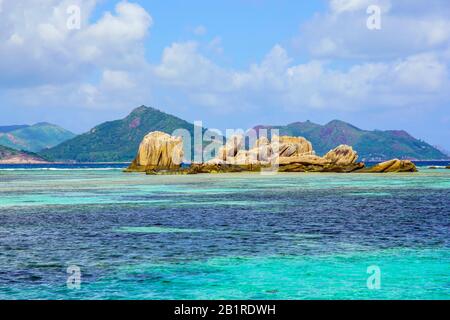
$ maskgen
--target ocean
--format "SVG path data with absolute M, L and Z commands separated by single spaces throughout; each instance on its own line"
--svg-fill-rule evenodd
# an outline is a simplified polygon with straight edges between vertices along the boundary
M 272 175 L 253 173 L 181 176 L 152 176 L 122 173 L 125 164 L 41 165 L 0 165 L 0 299 L 450 299 L 450 170 L 444 168 L 449 162 L 420 162 L 418 173 L 384 174 L 287 173 Z

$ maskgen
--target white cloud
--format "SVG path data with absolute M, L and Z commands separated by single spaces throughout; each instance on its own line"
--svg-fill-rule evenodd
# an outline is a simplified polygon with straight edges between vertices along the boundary
M 423 1 L 413 0 L 408 1 L 400 0 L 395 1 L 389 0 L 330 0 L 330 12 L 319 14 L 302 26 L 299 36 L 294 39 L 294 43 L 300 52 L 304 52 L 318 58 L 371 60 L 378 59 L 393 59 L 434 50 L 443 50 L 450 47 L 450 10 L 448 10 L 448 1 L 438 0 Z M 369 16 L 366 11 L 367 7 L 374 4 L 382 7 L 381 22 L 381 30 L 369 30 L 366 26 L 366 21 Z
M 128 69 L 133 68 L 140 69 L 146 64 L 142 42 L 146 36 L 152 23 L 152 18 L 145 10 L 138 5 L 126 2 L 119 2 L 115 8 L 115 13 L 106 13 L 97 21 L 90 24 L 89 18 L 95 6 L 95 0 L 67 0 L 63 1 L 49 0 L 43 3 L 33 3 L 26 1 L 12 1 L 4 4 L 4 9 L 0 17 L 0 83 L 9 86 L 38 85 L 76 81 L 89 77 L 94 73 L 108 68 L 117 69 Z M 66 10 L 71 5 L 80 6 L 82 22 L 80 30 L 69 30 L 65 24 L 69 16 Z
M 338 14 L 346 12 L 351 12 L 361 10 L 365 10 L 371 5 L 378 5 L 385 12 L 389 11 L 391 5 L 390 0 L 330 0 L 330 8 L 332 12 Z
M 198 25 L 200 26 L 195 27 L 193 31 L 194 34 L 198 36 L 202 36 L 206 34 L 207 32 L 207 28 L 204 26 L 202 25 Z
M 9 104 L 24 107 L 37 107 L 58 109 L 62 107 L 80 109 L 103 109 L 116 110 L 142 104 L 151 94 L 150 89 L 145 87 L 149 66 L 146 60 L 143 43 L 153 22 L 151 16 L 139 5 L 123 1 L 116 5 L 113 12 L 106 12 L 98 20 L 91 22 L 91 15 L 97 2 L 93 0 L 49 0 L 39 3 L 19 0 L 4 3 L 3 10 L 0 14 L 0 90 L 1 99 Z M 81 28 L 77 30 L 68 30 L 66 21 L 69 16 L 66 8 L 75 4 L 81 8 Z
M 20 46 L 24 44 L 24 40 L 20 35 L 13 33 L 7 42 L 7 44 L 16 45 L 16 46 Z
M 400 87 L 409 92 L 415 92 L 416 90 L 438 94 L 443 90 L 449 89 L 444 86 L 448 83 L 449 77 L 447 67 L 444 63 L 439 61 L 436 56 L 429 54 L 425 55 L 418 55 L 409 57 L 395 65 L 392 72 L 394 76 L 393 79 L 395 84 Z
M 319 109 L 353 111 L 377 108 L 406 107 L 420 103 L 432 103 L 447 98 L 450 87 L 447 66 L 437 55 L 429 54 L 414 55 L 393 61 L 375 63 L 371 62 L 355 64 L 345 69 L 335 69 L 325 62 L 317 60 L 302 64 L 294 64 L 284 48 L 279 45 L 274 46 L 261 63 L 251 65 L 248 70 L 238 71 L 219 67 L 200 53 L 196 44 L 192 43 L 175 43 L 165 50 L 160 64 L 154 68 L 154 77 L 163 81 L 164 85 L 171 88 L 173 92 L 184 93 L 186 99 L 191 99 L 191 103 L 233 112 L 245 105 L 249 108 L 263 109 L 268 105 L 277 105 L 283 109 L 292 111 L 297 110 Z
M 10 14 L 0 16 L 0 83 L 7 99 L 15 105 L 57 107 L 62 104 L 82 109 L 127 109 L 151 101 L 168 111 L 183 108 L 192 112 L 199 109 L 206 113 L 235 116 L 245 111 L 253 115 L 268 114 L 297 114 L 304 111 L 345 112 L 351 113 L 363 110 L 403 109 L 412 107 L 423 108 L 432 105 L 441 105 L 450 101 L 449 68 L 450 47 L 449 42 L 449 21 L 438 5 L 432 10 L 428 7 L 426 15 L 417 15 L 417 9 L 398 14 L 398 7 L 407 8 L 406 2 L 383 2 L 386 9 L 381 32 L 372 33 L 365 26 L 367 1 L 330 1 L 330 12 L 313 19 L 304 26 L 299 42 L 312 55 L 302 63 L 297 63 L 282 45 L 274 45 L 262 60 L 242 69 L 235 69 L 217 64 L 206 53 L 221 53 L 223 49 L 220 36 L 202 44 L 193 41 L 175 42 L 163 50 L 160 63 L 151 64 L 146 60 L 143 44 L 153 23 L 152 17 L 140 6 L 127 2 L 120 2 L 112 13 L 105 13 L 96 21 L 90 22 L 89 17 L 95 5 L 94 0 L 64 1 L 48 0 L 44 5 L 27 7 L 22 14 L 17 1 L 3 4 Z M 65 6 L 74 2 L 82 7 L 82 26 L 80 30 L 67 30 Z M 340 58 L 348 59 L 344 65 L 335 62 Z M 27 16 L 26 23 L 21 19 L 23 15 Z M 412 5 L 419 6 L 416 1 L 412 0 Z
M 183 43 L 174 43 L 169 47 L 164 49 L 161 63 L 154 68 L 154 74 L 164 83 L 172 85 L 176 85 L 182 87 L 203 87 L 213 89 L 221 87 L 224 83 L 223 79 L 228 77 L 227 71 L 219 67 L 198 52 L 198 44 L 195 42 L 187 42 Z
M 127 43 L 141 40 L 146 36 L 148 29 L 153 23 L 151 16 L 141 7 L 138 5 L 126 2 L 121 2 L 117 4 L 115 10 L 117 15 L 114 15 L 108 12 L 95 24 L 88 26 L 87 30 L 82 35 L 93 40 L 100 41 L 104 41 L 112 43 Z
M 109 88 L 123 90 L 134 88 L 135 84 L 130 78 L 129 74 L 127 72 L 121 71 L 109 70 L 105 70 L 103 71 L 102 80 L 102 84 L 108 87 Z
M 222 46 L 222 41 L 221 37 L 216 36 L 208 43 L 207 48 L 211 51 L 217 54 L 221 54 L 225 51 L 224 50 Z

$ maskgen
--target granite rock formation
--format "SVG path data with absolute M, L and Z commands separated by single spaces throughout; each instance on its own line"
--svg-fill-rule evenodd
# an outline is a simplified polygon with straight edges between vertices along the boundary
M 356 163 L 358 156 L 351 146 L 343 145 L 341 145 L 330 151 L 324 156 L 325 159 L 330 161 L 334 164 L 339 166 L 340 165 L 344 166 L 349 165 Z
M 370 168 L 366 168 L 363 162 L 357 162 L 358 154 L 351 146 L 341 145 L 331 150 L 322 157 L 316 155 L 310 142 L 303 137 L 273 136 L 271 140 L 265 137 L 260 137 L 249 150 L 245 150 L 245 137 L 241 135 L 235 135 L 229 138 L 226 144 L 218 149 L 216 158 L 203 163 L 194 163 L 190 167 L 180 168 L 183 157 L 183 142 L 181 137 L 174 137 L 162 132 L 157 131 L 146 135 L 140 145 L 138 153 L 134 161 L 126 171 L 131 172 L 136 171 L 151 174 L 187 174 L 210 173 L 255 172 L 265 169 L 275 170 L 279 172 L 338 172 L 347 173 L 351 172 L 372 173 L 397 172 L 416 172 L 417 168 L 411 161 L 395 159 L 381 163 Z
M 352 172 L 356 170 L 364 168 L 364 164 L 357 162 L 358 154 L 349 146 L 345 145 L 341 145 L 330 151 L 323 157 L 320 157 L 313 154 L 308 154 L 291 157 L 279 157 L 279 171 L 282 172 Z
M 216 172 L 235 170 L 254 171 L 270 167 L 275 168 L 280 172 L 351 172 L 363 168 L 364 164 L 356 162 L 358 157 L 357 153 L 350 146 L 342 145 L 328 152 L 323 158 L 316 155 L 310 142 L 302 137 L 278 136 L 273 136 L 271 141 L 265 137 L 260 137 L 255 143 L 253 148 L 249 150 L 243 149 L 245 140 L 243 136 L 232 136 L 224 147 L 220 148 L 217 157 L 205 163 L 202 169 L 196 169 L 197 171 L 206 172 L 210 169 Z
M 166 133 L 158 131 L 147 134 L 140 144 L 138 154 L 132 163 L 126 171 L 139 171 L 144 172 L 154 170 L 175 170 L 180 168 L 183 157 L 183 142 L 181 137 L 173 137 Z
M 414 163 L 408 160 L 404 160 L 395 159 L 380 163 L 370 168 L 365 169 L 360 171 L 362 172 L 373 173 L 387 173 L 410 172 L 417 172 L 417 168 Z
M 302 137 L 280 136 L 273 136 L 272 139 L 272 149 L 276 151 L 279 157 L 295 157 L 314 154 L 313 150 L 312 145 L 309 141 Z

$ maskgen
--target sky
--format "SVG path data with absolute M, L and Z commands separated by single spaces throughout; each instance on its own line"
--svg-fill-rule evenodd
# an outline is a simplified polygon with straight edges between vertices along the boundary
M 283 124 L 309 120 L 322 124 L 337 118 L 367 130 L 403 129 L 418 138 L 450 150 L 450 3 L 446 0 L 321 0 L 304 1 L 272 0 L 183 1 L 179 0 L 152 1 L 68 0 L 0 0 L 0 125 L 48 122 L 60 125 L 77 133 L 83 133 L 99 123 L 124 117 L 133 109 L 141 105 L 151 106 L 190 121 L 202 121 L 206 128 L 249 128 L 259 124 Z

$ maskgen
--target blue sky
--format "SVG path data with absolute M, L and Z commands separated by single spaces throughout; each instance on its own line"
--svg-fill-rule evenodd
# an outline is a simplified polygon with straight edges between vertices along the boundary
M 340 119 L 365 129 L 404 129 L 417 137 L 450 150 L 450 4 L 444 0 L 328 0 L 306 1 L 235 0 L 223 1 L 138 1 L 48 0 L 40 2 L 0 0 L 0 125 L 46 121 L 59 124 L 79 134 L 102 122 L 123 117 L 136 107 L 143 104 L 161 109 L 190 121 L 201 120 L 205 126 L 220 128 L 247 128 L 259 124 L 285 124 L 296 121 L 311 120 L 323 124 L 334 119 Z M 369 16 L 366 11 L 370 5 L 376 5 L 381 14 L 381 30 L 369 30 L 365 24 Z M 81 27 L 72 31 L 67 28 L 67 8 L 72 5 L 79 6 L 81 15 Z
M 217 37 L 221 39 L 221 44 L 226 51 L 226 55 L 218 59 L 218 64 L 238 68 L 244 68 L 256 61 L 260 61 L 275 43 L 283 43 L 288 45 L 303 21 L 307 21 L 309 17 L 324 7 L 323 2 L 319 1 L 291 1 L 281 0 L 275 1 L 251 0 L 211 1 L 171 1 L 170 7 L 163 1 L 149 1 L 143 5 L 155 18 L 154 31 L 151 36 L 154 40 L 148 42 L 148 57 L 156 62 L 160 59 L 161 51 L 175 41 L 180 42 L 193 40 L 193 34 L 200 33 L 194 38 L 198 41 L 210 41 Z

